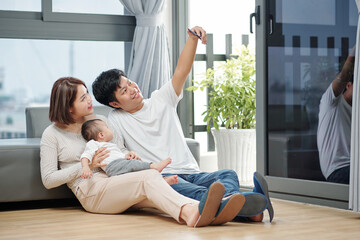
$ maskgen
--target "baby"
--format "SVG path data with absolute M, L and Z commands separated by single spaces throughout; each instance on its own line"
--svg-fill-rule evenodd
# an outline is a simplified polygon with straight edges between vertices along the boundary
M 171 159 L 169 158 L 157 163 L 150 163 L 139 160 L 131 159 L 135 152 L 130 152 L 126 155 L 120 150 L 116 144 L 110 142 L 113 138 L 113 133 L 107 126 L 105 122 L 99 119 L 93 119 L 85 122 L 82 126 L 82 135 L 87 142 L 85 150 L 81 156 L 82 172 L 82 178 L 90 178 L 93 174 L 89 166 L 89 164 L 97 150 L 102 147 L 106 147 L 110 152 L 108 157 L 101 162 L 108 165 L 102 168 L 109 177 L 126 173 L 150 169 L 154 169 L 160 172 L 169 164 L 171 163 Z M 165 181 L 170 185 L 178 183 L 177 175 L 166 177 L 164 177 Z

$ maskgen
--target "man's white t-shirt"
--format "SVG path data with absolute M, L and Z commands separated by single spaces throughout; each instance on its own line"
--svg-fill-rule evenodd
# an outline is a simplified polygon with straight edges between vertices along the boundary
M 142 109 L 134 113 L 129 113 L 121 109 L 117 109 L 110 112 L 108 118 L 109 127 L 113 130 L 114 134 L 113 142 L 117 144 L 124 153 L 124 146 L 130 151 L 134 151 L 139 154 L 143 161 L 154 162 L 158 162 L 169 157 L 173 160 L 161 173 L 182 174 L 200 173 L 200 169 L 189 148 L 184 137 L 179 119 L 176 112 L 176 107 L 183 95 L 177 96 L 177 95 L 170 80 L 162 87 L 151 94 L 151 98 L 145 99 Z
M 337 97 L 335 97 L 332 87 L 332 83 L 330 85 L 322 97 L 320 103 L 319 119 L 317 135 L 317 142 L 319 153 L 320 164 L 323 175 L 328 178 L 331 173 L 336 170 L 350 165 L 350 154 L 351 132 L 351 120 L 352 110 L 351 106 L 347 103 L 342 94 Z

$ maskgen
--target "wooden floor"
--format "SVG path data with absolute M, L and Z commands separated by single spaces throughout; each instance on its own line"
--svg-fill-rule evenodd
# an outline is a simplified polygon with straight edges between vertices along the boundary
M 0 239 L 10 240 L 15 239 L 73 239 L 84 239 L 88 240 L 95 239 L 183 239 L 189 240 L 212 239 L 305 239 L 309 240 L 314 239 L 360 239 L 360 213 L 330 208 L 272 199 L 275 210 L 275 219 L 271 225 L 266 214 L 264 223 L 238 223 L 232 222 L 222 226 L 206 227 L 196 229 L 177 224 L 173 219 L 163 216 L 155 211 L 137 212 L 118 215 L 91 214 L 84 211 L 79 207 L 54 208 L 10 211 L 0 211 Z

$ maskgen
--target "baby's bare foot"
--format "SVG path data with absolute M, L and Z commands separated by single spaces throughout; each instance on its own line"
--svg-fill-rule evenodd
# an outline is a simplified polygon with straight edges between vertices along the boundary
M 178 176 L 176 175 L 171 175 L 173 176 L 168 176 L 164 177 L 164 180 L 170 185 L 177 184 L 178 182 Z
M 168 158 L 160 162 L 156 163 L 151 163 L 150 166 L 151 169 L 154 169 L 160 172 L 168 165 L 171 163 L 171 158 Z

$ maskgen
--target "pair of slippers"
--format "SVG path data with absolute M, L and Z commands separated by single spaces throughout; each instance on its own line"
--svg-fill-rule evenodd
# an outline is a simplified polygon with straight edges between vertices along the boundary
M 274 215 L 274 210 L 269 195 L 267 182 L 261 174 L 255 171 L 253 178 L 254 182 L 254 187 L 253 192 L 245 192 L 241 194 L 235 194 L 224 200 L 222 200 L 225 190 L 224 185 L 218 182 L 212 184 L 207 192 L 203 196 L 199 204 L 200 217 L 194 227 L 200 227 L 210 225 L 220 225 L 237 218 L 241 221 L 245 218 L 258 215 L 267 209 L 270 217 L 270 222 L 272 222 Z
M 201 227 L 211 225 L 220 225 L 230 221 L 237 215 L 243 206 L 245 202 L 245 197 L 241 194 L 233 194 L 228 198 L 222 201 L 225 191 L 224 185 L 218 182 L 216 182 L 211 185 L 209 189 L 203 196 L 199 204 L 199 209 L 200 215 L 194 227 Z

